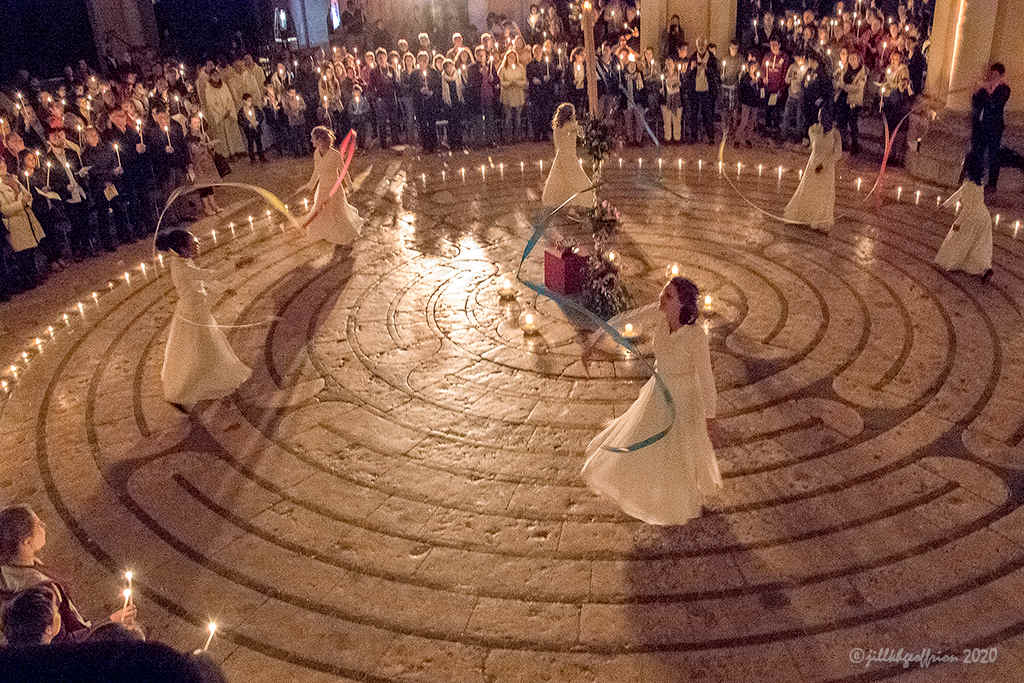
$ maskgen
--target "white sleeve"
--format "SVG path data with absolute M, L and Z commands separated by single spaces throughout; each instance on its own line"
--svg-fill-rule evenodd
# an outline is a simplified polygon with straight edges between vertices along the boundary
M 715 416 L 717 407 L 717 393 L 712 368 L 707 334 L 701 331 L 699 335 L 698 348 L 698 356 L 695 360 L 697 371 L 697 376 L 703 399 L 705 418 L 711 418 Z

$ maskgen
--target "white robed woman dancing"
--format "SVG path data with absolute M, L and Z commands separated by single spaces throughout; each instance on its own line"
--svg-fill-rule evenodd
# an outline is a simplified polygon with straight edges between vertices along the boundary
M 785 208 L 784 217 L 789 221 L 806 224 L 818 231 L 828 233 L 834 222 L 834 210 L 836 197 L 835 184 L 835 165 L 842 155 L 842 143 L 840 134 L 833 126 L 832 115 L 828 109 L 822 108 L 819 112 L 819 121 L 810 127 L 808 134 L 811 145 L 811 153 L 799 184 L 793 196 Z
M 172 281 L 179 297 L 171 324 L 161 374 L 165 399 L 187 413 L 198 401 L 221 398 L 232 393 L 249 378 L 251 371 L 234 353 L 224 333 L 218 326 L 211 313 L 204 281 L 212 273 L 196 266 L 192 260 L 197 253 L 197 240 L 188 230 L 176 229 L 159 236 L 156 243 L 157 249 L 170 255 L 169 268 Z
M 563 103 L 558 106 L 552 121 L 553 137 L 556 154 L 542 193 L 542 205 L 551 208 L 558 207 L 573 195 L 591 186 L 592 182 L 580 165 L 576 152 L 576 143 L 579 132 L 574 106 L 570 103 Z M 580 193 L 568 206 L 589 208 L 594 205 L 595 198 L 594 190 Z
M 984 202 L 984 191 L 981 184 L 984 168 L 981 158 L 972 152 L 965 158 L 965 179 L 960 188 L 944 202 L 944 206 L 954 205 L 957 201 L 961 202 L 961 209 L 935 257 L 935 263 L 947 271 L 958 270 L 974 275 L 980 275 L 984 283 L 992 277 L 992 257 L 993 251 L 992 218 Z
M 312 211 L 317 212 L 307 228 L 307 235 L 314 239 L 322 239 L 335 245 L 350 245 L 360 236 L 363 222 L 356 208 L 348 203 L 344 187 L 340 185 L 333 197 L 329 194 L 334 187 L 341 173 L 343 162 L 340 152 L 334 147 L 335 135 L 328 127 L 318 126 L 311 131 L 311 138 L 314 148 L 314 167 L 312 175 L 308 183 L 301 187 L 299 191 L 309 191 L 316 187 Z
M 667 386 L 675 407 L 675 420 L 667 434 L 652 444 L 624 453 L 610 451 L 606 447 L 623 448 L 658 433 L 671 422 L 671 410 L 653 376 L 643 387 L 636 401 L 592 440 L 585 451 L 587 458 L 582 470 L 582 478 L 592 490 L 615 501 L 624 512 L 649 524 L 678 525 L 700 516 L 706 499 L 721 489 L 722 481 L 705 420 L 715 415 L 717 395 L 712 372 L 707 336 L 697 321 L 698 288 L 686 278 L 674 277 L 662 290 L 659 303 L 660 315 L 651 306 L 616 320 L 614 324 L 649 313 L 655 316 L 653 342 L 657 371 Z

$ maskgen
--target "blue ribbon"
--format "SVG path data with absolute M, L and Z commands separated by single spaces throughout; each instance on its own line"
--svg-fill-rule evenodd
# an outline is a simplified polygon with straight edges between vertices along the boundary
M 516 275 L 516 279 L 537 294 L 549 298 L 560 307 L 570 309 L 581 314 L 603 331 L 614 341 L 643 362 L 651 371 L 653 377 L 669 409 L 671 418 L 669 424 L 663 429 L 652 435 L 624 447 L 615 447 L 602 444 L 603 449 L 617 453 L 628 453 L 637 451 L 662 439 L 671 429 L 676 419 L 676 411 L 674 401 L 667 386 L 653 364 L 639 353 L 635 346 L 611 325 L 577 302 L 534 282 L 524 279 L 521 273 L 525 262 L 545 232 L 550 221 L 556 214 L 580 195 L 597 189 L 603 183 L 599 182 L 575 193 L 532 225 L 533 233 L 525 245 Z

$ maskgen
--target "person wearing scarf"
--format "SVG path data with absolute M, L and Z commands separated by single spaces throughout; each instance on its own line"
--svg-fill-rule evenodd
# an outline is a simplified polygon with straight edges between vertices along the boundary
M 847 57 L 847 65 L 838 76 L 835 97 L 838 128 L 844 140 L 844 145 L 854 156 L 860 152 L 859 139 L 859 116 L 863 105 L 864 91 L 867 80 L 867 71 L 863 64 L 860 53 L 852 50 Z
M 661 83 L 660 94 L 660 102 L 663 119 L 663 125 L 664 133 L 663 138 L 665 142 L 680 142 L 682 135 L 682 101 L 680 91 L 680 75 L 677 63 L 671 56 L 665 59 L 664 71 L 660 76 Z
M 447 129 L 449 148 L 453 149 L 463 147 L 463 113 L 465 109 L 465 72 L 461 69 L 457 68 L 453 60 L 447 59 L 443 62 L 441 94 L 444 109 L 443 114 L 448 122 Z
M 631 57 L 627 62 L 623 76 L 622 95 L 627 142 L 639 146 L 643 140 L 643 121 L 645 114 L 644 103 L 646 96 L 644 92 L 644 79 L 637 67 L 635 60 Z

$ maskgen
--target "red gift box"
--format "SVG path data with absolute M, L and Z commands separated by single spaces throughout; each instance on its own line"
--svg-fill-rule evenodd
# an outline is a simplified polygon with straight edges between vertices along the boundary
M 548 250 L 545 254 L 545 286 L 549 289 L 558 293 L 567 295 L 576 293 L 582 288 L 587 268 L 587 260 L 584 255 L 567 250 L 562 253 Z

